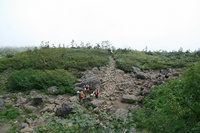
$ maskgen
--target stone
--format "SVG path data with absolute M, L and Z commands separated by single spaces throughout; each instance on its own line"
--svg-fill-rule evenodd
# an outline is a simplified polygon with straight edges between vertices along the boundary
M 123 94 L 122 98 L 122 102 L 129 103 L 136 103 L 134 102 L 138 101 L 138 99 L 135 95 Z
M 130 111 L 140 108 L 140 106 L 138 105 L 132 105 L 129 109 Z
M 0 106 L 1 108 L 4 104 L 4 100 L 2 99 L 0 99 Z
M 80 108 L 80 105 L 76 104 L 78 103 L 72 102 L 66 102 L 62 104 L 62 107 L 58 108 L 57 109 L 55 113 L 55 115 L 63 117 L 69 114 L 74 113 L 76 109 Z
M 26 102 L 26 98 L 20 97 L 18 97 L 16 103 L 25 103 Z
M 132 66 L 133 72 L 136 74 L 142 71 L 137 67 Z
M 74 87 L 74 90 L 77 91 L 82 91 L 84 89 L 80 87 Z M 81 83 L 81 85 L 82 85 L 82 84 Z
M 23 122 L 21 122 L 18 126 L 17 128 L 20 129 L 24 129 L 22 128 L 28 127 L 28 124 Z
M 60 105 L 62 104 L 61 100 L 56 99 L 55 102 L 55 104 Z
M 30 106 L 25 106 L 26 109 L 33 111 L 37 109 L 36 107 L 32 106 L 28 105 Z
M 97 107 L 101 106 L 105 101 L 103 100 L 95 99 L 89 103 L 89 105 L 96 108 Z
M 38 105 L 42 103 L 43 102 L 43 98 L 42 95 L 36 95 L 33 99 L 33 103 L 34 105 Z
M 145 73 L 141 72 L 140 72 L 136 74 L 136 78 L 139 79 L 147 79 L 147 75 Z
M 84 85 L 88 84 L 90 86 L 90 90 L 92 90 L 92 91 L 96 89 L 96 88 L 100 86 L 101 82 L 99 77 L 98 77 L 90 70 L 83 72 L 81 79 L 81 82 L 74 84 L 74 88 L 77 92 L 78 90 L 79 92 L 80 87 L 82 91 L 83 84 Z M 78 86 L 79 88 L 77 88 Z
M 34 97 L 38 95 L 39 94 L 35 91 L 32 91 L 28 94 L 32 97 Z
M 63 100 L 65 98 L 61 95 L 58 95 L 57 98 L 59 100 Z
M 47 106 L 43 108 L 42 111 L 44 111 L 53 112 L 55 107 L 55 104 L 47 104 L 49 105 L 45 105 Z
M 45 119 L 43 117 L 39 117 L 39 118 L 35 120 L 35 124 L 36 122 L 38 126 L 39 125 L 43 123 L 44 123 Z
M 121 108 L 119 108 L 119 110 L 118 108 L 114 114 L 118 120 L 121 116 L 124 120 L 125 119 L 128 117 L 128 113 L 129 111 L 125 109 Z
M 53 92 L 57 91 L 57 86 L 52 86 L 47 89 L 49 92 Z
M 68 99 L 72 102 L 79 103 L 79 98 L 77 96 L 73 96 Z
M 50 99 L 47 101 L 51 104 L 53 104 L 55 102 L 54 99 Z
M 33 120 L 28 118 L 26 118 L 26 121 L 29 125 L 33 123 Z
M 24 127 L 26 128 L 21 129 L 21 133 L 32 133 L 33 132 L 33 128 L 28 127 Z

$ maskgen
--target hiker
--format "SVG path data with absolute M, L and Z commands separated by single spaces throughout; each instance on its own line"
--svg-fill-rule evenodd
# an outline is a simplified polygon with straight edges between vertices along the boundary
M 98 98 L 99 93 L 99 89 L 97 87 L 94 92 L 96 98 Z
M 79 95 L 79 101 L 81 104 L 83 97 L 84 99 L 84 92 L 82 90 Z
M 80 92 L 78 90 L 77 93 L 78 99 L 80 95 Z
M 83 89 L 86 88 L 86 85 L 83 85 Z
M 88 91 L 89 89 L 89 85 L 87 83 L 86 88 Z
M 164 73 L 164 69 L 160 69 L 160 73 Z
M 90 97 L 93 97 L 95 93 L 95 90 L 91 95 L 90 93 Z
M 85 96 L 86 97 L 89 90 L 89 85 L 86 85 L 84 89 L 83 89 Z

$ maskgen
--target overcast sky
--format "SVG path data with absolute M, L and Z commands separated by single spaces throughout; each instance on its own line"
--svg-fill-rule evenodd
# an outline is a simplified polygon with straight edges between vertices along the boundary
M 43 42 L 50 41 L 50 44 L 70 44 L 73 38 L 76 43 L 80 44 L 80 42 L 88 43 L 89 42 L 93 44 L 103 42 L 101 41 L 109 40 L 111 44 L 117 48 L 130 48 L 139 50 L 143 50 L 146 46 L 150 50 L 166 50 L 168 51 L 177 50 L 181 47 L 185 50 L 190 50 L 192 51 L 200 49 L 200 0 L 0 0 L 0 46 L 39 46 L 42 40 Z

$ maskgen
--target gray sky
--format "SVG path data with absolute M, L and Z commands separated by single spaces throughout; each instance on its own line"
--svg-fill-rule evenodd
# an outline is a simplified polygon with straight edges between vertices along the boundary
M 89 42 L 93 44 L 103 42 L 101 41 L 109 40 L 111 44 L 117 48 L 129 48 L 140 50 L 144 49 L 146 47 L 150 50 L 166 50 L 168 51 L 177 50 L 181 47 L 185 50 L 190 50 L 192 51 L 200 49 L 200 0 L 0 0 L 0 46 L 39 46 L 42 40 L 43 42 L 50 41 L 50 44 L 70 44 L 73 38 L 78 45 L 81 42 L 87 43 Z

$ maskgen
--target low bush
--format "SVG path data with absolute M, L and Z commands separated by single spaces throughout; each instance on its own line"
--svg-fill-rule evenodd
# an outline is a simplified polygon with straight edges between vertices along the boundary
M 18 108 L 11 108 L 12 105 L 9 104 L 8 106 L 8 104 L 3 106 L 3 110 L 0 111 L 0 117 L 2 120 L 0 121 L 7 121 L 12 120 L 16 118 L 18 118 L 16 117 L 20 115 L 20 112 Z
M 126 51 L 120 50 L 116 50 L 113 54 L 116 61 L 116 64 L 117 68 L 124 70 L 126 72 L 132 72 L 132 68 L 130 67 L 134 66 L 139 68 L 143 70 L 146 69 L 153 69 L 155 70 L 163 68 L 176 68 L 185 67 L 189 64 L 196 62 L 200 60 L 200 56 L 194 52 L 193 53 L 185 52 L 187 53 L 181 52 L 152 52 L 136 51 L 132 50 Z
M 46 92 L 46 89 L 52 86 L 57 86 L 58 88 L 57 94 L 70 93 L 74 93 L 74 91 L 72 87 L 72 84 L 75 82 L 76 78 L 71 74 L 65 70 L 61 69 L 51 70 L 43 70 L 26 69 L 22 70 L 16 70 L 10 73 L 8 77 L 8 82 L 7 82 L 9 90 L 12 91 L 29 91 L 34 89 Z
M 145 130 L 151 133 L 158 132 L 172 133 L 183 132 L 193 133 L 200 132 L 200 103 L 198 102 L 200 99 L 199 94 L 200 96 L 200 83 L 199 85 L 200 77 L 200 61 L 183 73 L 183 76 L 177 79 L 171 79 L 160 85 L 152 89 L 149 96 L 143 99 L 143 107 L 133 112 L 134 119 L 138 128 L 138 129 Z
M 0 72 L 9 68 L 16 70 L 27 69 L 31 68 L 34 69 L 44 70 L 48 69 L 49 70 L 60 69 L 64 69 L 69 70 L 73 72 L 78 75 L 77 72 L 84 71 L 91 68 L 96 67 L 104 66 L 104 65 L 108 64 L 108 60 L 109 54 L 108 50 L 100 49 L 85 49 L 61 48 L 49 48 L 47 49 L 42 49 L 30 50 L 25 52 L 17 53 L 12 57 L 8 58 L 0 58 Z

